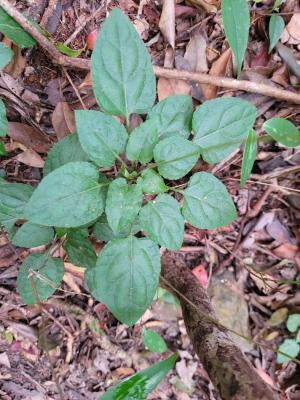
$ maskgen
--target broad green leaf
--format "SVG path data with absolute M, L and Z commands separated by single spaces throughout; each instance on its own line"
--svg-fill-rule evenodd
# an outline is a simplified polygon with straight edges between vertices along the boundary
M 300 314 L 291 314 L 293 315 L 289 315 L 287 322 L 287 329 L 291 332 L 293 333 L 297 331 L 300 326 Z
M 240 184 L 242 188 L 245 184 L 250 175 L 256 158 L 257 150 L 257 136 L 255 131 L 251 130 L 247 138 L 244 148 L 241 175 Z
M 33 188 L 29 185 L 18 183 L 10 183 L 0 179 L 0 224 L 4 225 L 6 229 L 11 230 L 15 223 L 19 219 L 25 219 L 24 214 L 24 210 L 33 192 Z
M 2 43 L 0 43 L 0 69 L 3 69 L 6 65 L 10 63 L 14 55 L 13 51 Z
M 156 197 L 156 199 L 146 204 L 141 210 L 139 215 L 141 227 L 147 234 L 151 240 L 160 245 L 169 249 L 174 250 L 180 249 L 183 241 L 184 229 L 184 220 L 180 212 L 180 207 L 178 202 L 174 198 L 167 194 L 161 194 Z
M 73 58 L 79 57 L 79 56 L 82 52 L 84 49 L 75 50 L 70 48 L 71 47 L 66 46 L 63 42 L 59 42 L 55 44 L 55 46 L 61 53 L 70 57 L 75 57 Z
M 8 123 L 6 115 L 6 109 L 3 101 L 0 98 L 0 137 L 2 137 L 6 136 L 8 129 Z
M 269 53 L 271 52 L 276 45 L 285 27 L 285 23 L 283 18 L 279 15 L 273 14 L 270 19 L 269 26 L 269 42 L 270 40 L 269 47 Z
M 285 339 L 283 343 L 279 346 L 278 351 L 279 351 L 286 354 L 286 355 L 278 353 L 277 354 L 277 362 L 280 364 L 287 362 L 291 360 L 291 358 L 296 358 L 298 355 L 300 351 L 300 346 L 295 340 L 291 339 Z
M 141 181 L 139 180 L 137 184 L 131 184 L 130 186 L 124 178 L 119 178 L 110 183 L 107 194 L 106 206 L 105 211 L 107 218 L 109 224 L 115 234 L 122 232 L 131 227 L 141 207 L 143 198 Z
M 95 267 L 96 263 L 97 257 L 96 253 L 92 244 L 84 230 L 76 230 L 70 231 L 67 235 L 67 240 L 64 242 L 63 247 L 67 254 L 69 262 L 81 267 L 86 268 L 91 268 Z
M 126 153 L 127 157 L 130 161 L 138 161 L 144 164 L 150 162 L 153 158 L 153 150 L 159 139 L 156 126 L 157 124 L 155 120 L 148 120 L 140 125 L 131 132 L 126 149 Z
M 4 156 L 8 154 L 7 153 L 4 145 L 2 141 L 0 141 L 0 156 Z
M 48 154 L 44 167 L 44 176 L 56 169 L 67 163 L 77 161 L 88 161 L 89 159 L 88 155 L 84 152 L 79 141 L 78 136 L 75 132 L 74 134 L 70 134 L 55 144 L 51 149 Z
M 177 355 L 175 354 L 167 359 L 155 364 L 152 366 L 139 372 L 124 380 L 120 383 L 108 390 L 107 393 L 102 396 L 100 400 L 143 400 L 147 399 L 150 394 L 174 366 L 177 359 Z
M 158 246 L 151 241 L 130 236 L 124 239 L 118 239 L 110 241 L 102 250 L 96 264 L 96 268 L 87 271 L 93 278 L 87 279 L 87 283 L 93 281 L 92 287 L 89 286 L 90 291 L 97 300 L 105 303 L 119 321 L 128 325 L 132 325 L 140 318 L 151 303 L 155 294 L 158 285 L 160 272 L 160 255 Z
M 105 214 L 103 214 L 93 227 L 93 234 L 96 239 L 99 240 L 107 242 L 114 239 L 126 238 L 127 237 L 131 234 L 135 234 L 141 230 L 141 228 L 139 224 L 135 221 L 132 225 L 129 225 L 124 231 L 116 233 L 115 235 L 107 221 L 107 218 Z
M 263 129 L 275 140 L 287 147 L 295 147 L 300 145 L 300 132 L 294 124 L 288 120 L 281 118 L 273 118 L 266 121 L 263 125 Z
M 156 352 L 161 353 L 165 352 L 168 349 L 166 344 L 164 340 L 159 334 L 152 330 L 148 329 L 144 329 L 142 333 L 142 339 L 145 346 L 147 348 L 152 352 Z
M 191 130 L 193 110 L 192 98 L 190 96 L 180 95 L 173 95 L 175 96 L 170 96 L 156 104 L 149 112 L 147 118 L 150 120 L 156 121 L 159 138 L 162 139 L 172 136 L 181 136 L 185 138 L 189 137 Z
M 184 176 L 193 168 L 200 156 L 200 150 L 199 146 L 182 137 L 177 137 L 173 136 L 173 137 L 168 138 L 161 141 L 154 147 L 154 159 L 158 168 L 159 173 L 165 178 L 170 179 L 178 179 Z
M 27 305 L 36 304 L 37 302 L 46 300 L 52 295 L 59 286 L 63 278 L 64 272 L 64 264 L 62 260 L 58 258 L 52 258 L 46 252 L 41 254 L 33 254 L 26 258 L 20 268 L 17 279 L 17 284 L 18 290 L 23 300 Z
M 178 300 L 173 294 L 166 290 L 160 287 L 158 287 L 156 295 L 157 299 L 161 300 L 169 304 L 171 304 L 176 306 L 180 306 L 180 302 Z
M 142 189 L 144 193 L 153 194 L 157 194 L 167 192 L 168 188 L 165 184 L 163 178 L 152 169 L 146 169 L 141 172 L 142 181 Z
M 129 114 L 134 113 L 143 114 L 148 112 L 151 108 L 154 102 L 156 94 L 156 83 L 153 71 L 150 57 L 147 50 L 134 27 L 125 15 L 116 7 L 110 14 L 103 24 L 95 45 L 91 60 L 91 73 L 93 84 L 93 88 L 97 101 L 102 109 L 108 113 L 114 115 L 124 115 L 129 121 Z
M 69 227 L 78 227 L 88 223 L 98 218 L 104 210 L 105 196 L 107 183 L 103 182 L 99 182 L 99 175 L 96 167 L 86 162 L 71 162 L 56 169 L 46 176 L 40 183 L 30 199 L 25 212 L 25 217 L 31 222 L 46 226 Z
M 249 8 L 247 0 L 222 0 L 222 8 L 221 6 L 224 28 L 226 37 L 232 50 L 235 57 L 237 63 L 237 67 L 238 75 L 240 74 L 242 67 L 244 56 L 247 48 L 250 24 L 250 15 Z
M 204 172 L 200 172 L 193 175 L 189 182 L 187 189 L 183 192 L 184 198 L 183 209 L 182 209 L 185 219 L 192 225 L 201 229 L 214 229 L 229 224 L 234 221 L 237 215 L 234 203 L 225 186 L 221 181 L 209 173 Z
M 46 245 L 52 241 L 54 237 L 54 230 L 50 227 L 46 227 L 35 224 L 27 222 L 20 227 L 12 239 L 12 243 L 17 246 L 27 248 L 37 247 L 42 245 Z
M 3 8 L 0 7 L 0 32 L 2 33 L 15 43 L 18 47 L 23 48 L 28 48 L 33 47 L 36 43 L 35 39 L 30 35 L 12 18 L 5 12 Z
M 196 109 L 193 116 L 193 130 L 195 134 L 194 141 L 200 146 L 202 158 L 209 163 L 216 163 L 222 160 L 239 147 L 246 138 L 252 128 L 256 118 L 256 108 L 250 102 L 237 98 L 232 98 L 225 97 L 207 101 Z
M 123 125 L 122 125 L 111 116 L 102 113 L 97 111 L 85 110 L 76 110 L 75 115 L 76 125 L 80 143 L 83 149 L 89 156 L 91 160 L 95 162 L 98 166 L 105 167 L 110 167 L 114 165 L 115 161 L 119 154 L 124 152 L 128 136 L 128 135 Z

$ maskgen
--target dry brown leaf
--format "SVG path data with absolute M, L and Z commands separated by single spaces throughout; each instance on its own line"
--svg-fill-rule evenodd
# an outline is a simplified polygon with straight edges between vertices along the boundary
M 67 262 L 65 262 L 64 265 L 66 271 L 75 276 L 83 279 L 85 268 L 79 267 L 74 265 L 74 264 Z
M 22 153 L 18 154 L 15 158 L 15 159 L 24 164 L 29 166 L 39 168 L 43 168 L 44 166 L 44 161 L 40 155 L 35 151 L 31 149 L 28 149 Z
M 80 84 L 78 88 L 81 89 L 87 86 L 89 87 L 93 86 L 92 85 L 91 73 L 89 72 L 88 72 L 81 84 Z
M 279 42 L 278 42 L 276 46 L 277 49 L 281 58 L 285 61 L 291 72 L 299 78 L 300 78 L 300 65 L 298 64 L 294 54 L 292 50 L 286 46 Z
M 26 61 L 25 57 L 22 56 L 22 52 L 20 48 L 16 46 L 13 46 L 14 56 L 12 60 L 5 68 L 5 72 L 12 76 L 14 78 L 18 78 L 23 72 L 26 66 Z
M 227 66 L 231 59 L 232 54 L 231 49 L 227 49 L 213 64 L 209 72 L 209 75 L 216 76 L 224 76 L 226 72 Z M 206 84 L 202 84 L 201 87 L 206 99 L 212 99 L 216 97 L 219 89 L 217 86 L 210 85 Z
M 70 273 L 65 271 L 63 279 L 64 283 L 65 283 L 69 286 L 72 291 L 80 295 L 81 291 L 79 287 L 75 281 L 74 276 Z
M 290 36 L 294 39 L 299 43 L 300 43 L 300 15 L 299 13 L 295 13 L 292 17 L 289 23 L 287 24 L 286 29 Z
M 213 13 L 217 12 L 218 8 L 220 7 L 221 1 L 219 0 L 187 0 L 187 3 L 192 5 L 198 8 L 203 9 L 208 12 L 212 12 Z
M 52 124 L 58 139 L 62 139 L 70 133 L 76 132 L 74 111 L 70 108 L 67 102 L 58 102 L 51 117 Z
M 163 7 L 159 23 L 159 27 L 165 39 L 174 49 L 175 45 L 175 0 L 164 0 Z
M 296 256 L 299 251 L 299 247 L 290 243 L 285 243 L 272 250 L 274 255 L 282 259 L 286 259 L 293 260 Z
M 22 123 L 14 122 L 8 122 L 8 135 L 14 140 L 22 144 L 28 148 L 28 149 L 32 149 L 39 153 L 47 153 L 51 147 L 51 143 L 47 136 L 42 133 L 34 127 Z
M 206 55 L 206 50 L 207 46 L 206 41 L 202 34 L 198 33 L 191 38 L 187 46 L 186 51 L 184 57 L 189 63 L 191 67 L 193 72 L 207 72 L 208 70 Z
M 182 80 L 169 79 L 165 78 L 160 78 L 158 79 L 157 88 L 158 97 L 159 101 L 160 101 L 164 99 L 169 96 L 176 94 L 189 95 L 191 95 L 191 85 L 186 82 Z

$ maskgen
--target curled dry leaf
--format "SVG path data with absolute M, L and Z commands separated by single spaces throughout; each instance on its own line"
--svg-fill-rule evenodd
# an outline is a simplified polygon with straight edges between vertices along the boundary
M 33 150 L 39 153 L 47 153 L 51 147 L 51 143 L 47 136 L 42 133 L 37 129 L 31 126 L 22 123 L 14 122 L 8 122 L 8 134 L 13 140 L 22 144 L 28 148 Z
M 273 254 L 278 257 L 282 259 L 286 259 L 291 260 L 295 259 L 296 256 L 299 251 L 299 247 L 290 243 L 284 243 L 273 250 Z
M 206 41 L 202 34 L 198 33 L 191 38 L 187 46 L 186 51 L 184 57 L 189 63 L 193 72 L 207 72 L 208 68 L 206 56 L 206 50 L 207 46 Z
M 35 151 L 31 149 L 28 149 L 22 153 L 18 154 L 15 158 L 15 159 L 24 164 L 29 166 L 39 168 L 43 168 L 44 164 L 44 161 L 40 155 Z
M 219 7 L 220 9 L 221 0 L 187 0 L 187 3 L 201 9 L 204 9 L 205 11 L 214 13 L 218 11 Z
M 59 140 L 66 136 L 70 133 L 76 132 L 74 111 L 70 107 L 67 102 L 58 102 L 52 115 L 51 119 L 53 127 L 57 136 Z
M 164 0 L 163 7 L 159 23 L 159 27 L 162 33 L 166 40 L 174 49 L 175 45 L 175 0 Z
M 286 29 L 290 36 L 299 43 L 300 43 L 300 15 L 299 13 L 295 13 L 292 17 L 289 23 L 287 24 Z
M 291 72 L 299 78 L 300 78 L 300 65 L 298 64 L 293 52 L 291 49 L 279 42 L 276 46 L 277 49 L 281 58 L 285 61 Z
M 26 66 L 26 59 L 22 55 L 21 49 L 19 47 L 13 46 L 14 56 L 12 60 L 5 68 L 5 72 L 12 76 L 14 78 L 18 78 L 23 72 Z
M 165 78 L 159 78 L 157 85 L 157 90 L 159 102 L 169 96 L 177 94 L 186 95 L 191 95 L 191 86 L 186 82 L 182 80 L 169 79 Z

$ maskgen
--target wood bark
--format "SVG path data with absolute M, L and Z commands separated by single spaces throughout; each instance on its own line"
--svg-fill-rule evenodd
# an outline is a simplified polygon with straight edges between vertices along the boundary
M 193 345 L 194 349 L 207 372 L 211 380 L 223 400 L 275 400 L 279 399 L 279 395 L 259 376 L 247 358 L 239 348 L 233 341 L 224 327 L 219 324 L 207 293 L 184 263 L 183 257 L 182 259 L 178 253 L 175 258 L 173 253 L 169 252 L 165 252 L 162 257 L 162 279 L 161 284 L 178 298 L 181 304 L 187 332 Z M 178 293 L 183 294 L 178 297 Z

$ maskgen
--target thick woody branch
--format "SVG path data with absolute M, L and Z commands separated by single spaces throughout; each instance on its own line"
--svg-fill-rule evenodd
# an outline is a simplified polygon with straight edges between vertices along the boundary
M 183 71 L 174 69 L 168 69 L 157 66 L 152 66 L 157 77 L 162 77 L 197 82 L 203 84 L 209 84 L 215 86 L 226 88 L 234 90 L 238 90 L 260 94 L 296 104 L 300 104 L 300 94 L 290 91 L 281 89 L 270 85 L 253 82 L 248 81 L 210 75 L 203 73 L 195 73 L 187 71 Z M 17 22 L 30 34 L 49 55 L 53 62 L 61 66 L 69 68 L 89 71 L 90 69 L 89 60 L 80 58 L 73 58 L 62 55 L 56 48 L 52 42 L 35 29 L 25 17 L 17 10 L 12 6 L 8 0 L 0 0 L 0 6 Z

